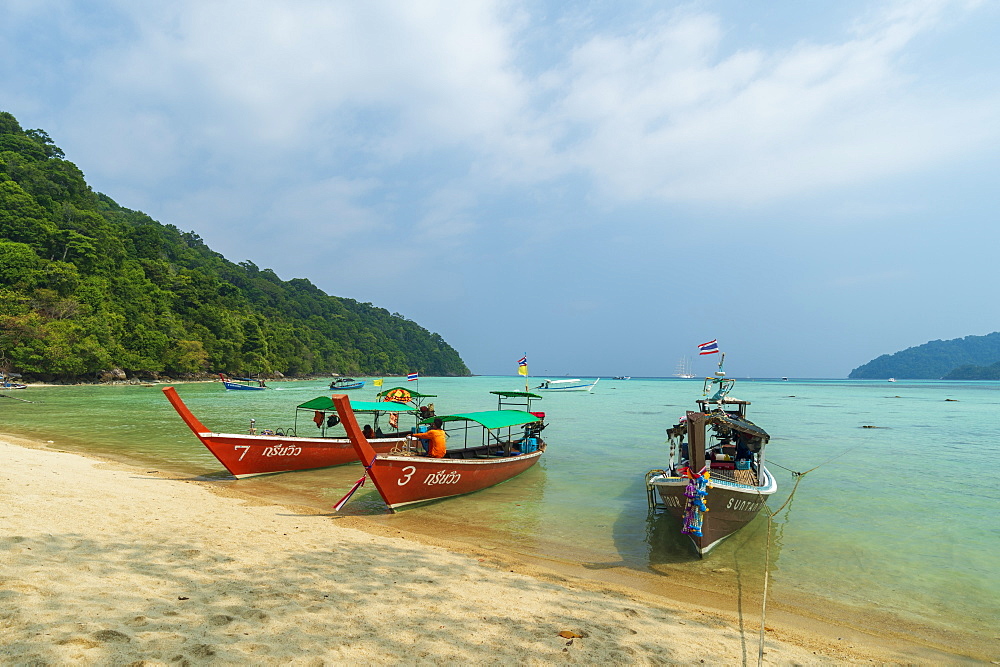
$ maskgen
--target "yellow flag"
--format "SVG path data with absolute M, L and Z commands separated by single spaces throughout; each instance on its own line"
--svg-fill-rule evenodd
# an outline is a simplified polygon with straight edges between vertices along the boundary
M 383 379 L 380 378 L 373 381 L 373 386 L 377 387 L 381 387 L 383 384 Z
M 524 376 L 528 376 L 528 368 L 527 364 L 524 364 L 519 366 L 518 370 L 518 374 Z

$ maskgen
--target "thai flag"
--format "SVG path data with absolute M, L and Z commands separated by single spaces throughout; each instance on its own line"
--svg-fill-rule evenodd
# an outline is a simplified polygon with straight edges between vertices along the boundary
M 526 355 L 521 357 L 518 361 L 518 365 L 521 366 L 527 366 L 527 360 Z
M 419 374 L 417 373 L 409 373 L 407 376 L 407 381 L 415 381 L 419 379 Z
M 713 340 L 708 342 L 698 345 L 700 355 L 712 354 L 719 353 L 718 345 L 717 340 Z

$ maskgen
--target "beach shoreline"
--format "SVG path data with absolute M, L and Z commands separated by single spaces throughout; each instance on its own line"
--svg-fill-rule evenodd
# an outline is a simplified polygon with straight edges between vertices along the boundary
M 621 584 L 612 568 L 595 573 L 578 565 L 415 535 L 358 517 L 340 517 L 308 507 L 270 503 L 220 485 L 49 446 L 45 443 L 0 434 L 0 450 L 7 462 L 0 487 L 6 535 L 0 538 L 5 557 L 0 569 L 6 613 L 0 636 L 0 653 L 6 662 L 167 663 L 172 661 L 282 663 L 439 661 L 548 663 L 557 660 L 618 663 L 683 662 L 757 662 L 759 609 L 709 608 L 679 585 L 672 600 Z M 970 660 L 896 637 L 832 625 L 778 609 L 768 613 L 764 661 L 773 664 L 832 662 L 926 663 Z

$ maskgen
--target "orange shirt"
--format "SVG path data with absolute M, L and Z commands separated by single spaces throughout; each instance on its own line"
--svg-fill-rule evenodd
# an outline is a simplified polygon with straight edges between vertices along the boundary
M 447 435 L 442 429 L 432 429 L 423 433 L 413 433 L 413 437 L 429 441 L 428 456 L 436 458 L 444 458 L 446 453 L 446 441 Z

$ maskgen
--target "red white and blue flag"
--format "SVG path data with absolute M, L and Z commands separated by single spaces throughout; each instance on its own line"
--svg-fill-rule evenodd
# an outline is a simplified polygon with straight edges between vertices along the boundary
M 419 374 L 417 373 L 409 373 L 407 376 L 407 381 L 414 381 L 419 379 Z
M 518 361 L 518 365 L 521 366 L 526 366 L 527 364 L 527 360 L 526 355 L 521 357 Z
M 700 355 L 712 354 L 719 353 L 719 349 L 717 339 L 698 345 Z

